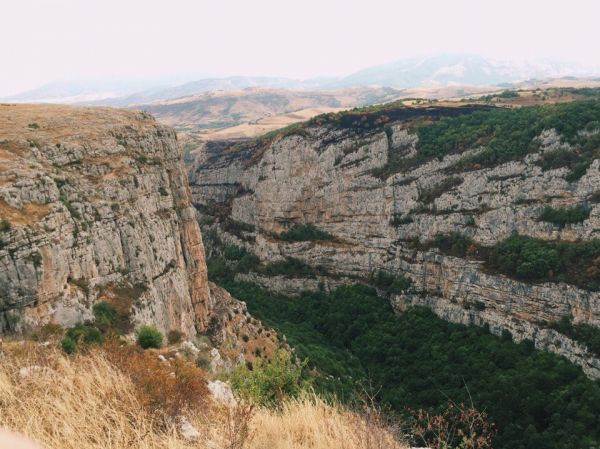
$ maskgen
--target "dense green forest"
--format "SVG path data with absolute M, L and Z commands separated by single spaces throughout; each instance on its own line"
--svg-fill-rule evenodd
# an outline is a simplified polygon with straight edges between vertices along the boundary
M 286 336 L 300 358 L 308 358 L 316 390 L 323 393 L 334 393 L 344 401 L 351 401 L 355 390 L 371 384 L 381 401 L 401 413 L 421 407 L 437 410 L 446 405 L 448 400 L 469 402 L 470 394 L 476 407 L 487 412 L 498 428 L 494 447 L 502 449 L 600 448 L 600 383 L 587 379 L 579 368 L 557 355 L 535 350 L 531 342 L 513 343 L 509 333 L 498 338 L 482 328 L 452 324 L 438 318 L 427 309 L 416 307 L 399 316 L 395 315 L 387 301 L 379 297 L 373 289 L 362 285 L 343 287 L 329 294 L 321 292 L 305 293 L 298 298 L 290 298 L 272 293 L 253 284 L 233 282 L 229 279 L 216 279 L 234 295 L 246 302 L 251 313 Z

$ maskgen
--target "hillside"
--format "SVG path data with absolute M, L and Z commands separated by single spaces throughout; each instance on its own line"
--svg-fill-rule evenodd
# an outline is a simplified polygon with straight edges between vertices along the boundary
M 371 283 L 377 273 L 408 278 L 410 288 L 389 291 L 393 305 L 399 312 L 413 305 L 425 305 L 447 320 L 489 326 L 493 333 L 510 332 L 515 340 L 531 339 L 535 346 L 564 355 L 593 377 L 600 376 L 600 362 L 577 326 L 599 326 L 600 316 L 596 265 L 597 251 L 597 127 L 600 111 L 596 99 L 513 109 L 474 105 L 408 107 L 400 105 L 318 117 L 303 126 L 291 128 L 273 136 L 245 144 L 207 146 L 190 171 L 194 202 L 204 214 L 205 231 L 218 235 L 220 241 L 245 248 L 265 264 L 280 262 L 281 270 L 252 268 L 236 275 L 236 279 L 249 280 L 288 294 L 362 280 Z M 574 330 L 557 330 L 560 319 L 572 319 Z M 572 98 L 594 98 L 597 91 L 570 92 Z M 506 104 L 521 102 L 522 95 L 501 99 Z M 286 267 L 284 261 L 299 261 Z
M 163 123 L 181 130 L 198 130 L 208 128 L 220 128 L 258 120 L 263 118 L 311 108 L 327 108 L 331 110 L 394 100 L 400 96 L 400 92 L 394 89 L 374 88 L 361 88 L 332 91 L 312 91 L 254 88 L 249 88 L 242 90 L 232 90 L 214 91 L 191 96 L 175 97 L 171 99 L 148 103 L 133 104 L 134 108 L 143 109 L 153 114 Z

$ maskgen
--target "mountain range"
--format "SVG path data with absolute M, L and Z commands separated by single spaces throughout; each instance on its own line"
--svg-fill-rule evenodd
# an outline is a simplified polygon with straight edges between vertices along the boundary
M 441 54 L 427 57 L 405 59 L 390 63 L 366 68 L 344 77 L 321 77 L 302 80 L 280 77 L 254 76 L 239 76 L 204 78 L 181 83 L 181 79 L 165 81 L 115 80 L 87 82 L 55 82 L 4 99 L 2 101 L 78 103 L 123 106 L 141 104 L 199 94 L 210 91 L 240 89 L 255 87 L 283 89 L 308 89 L 313 90 L 360 86 L 380 86 L 398 88 L 460 84 L 477 86 L 506 84 L 535 79 L 566 77 L 600 76 L 600 69 L 561 61 L 541 60 L 518 62 L 499 61 L 479 55 L 465 54 Z

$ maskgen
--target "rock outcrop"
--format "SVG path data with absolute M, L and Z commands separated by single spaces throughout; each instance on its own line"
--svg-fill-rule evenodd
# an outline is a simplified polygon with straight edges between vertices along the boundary
M 79 108 L 60 106 L 5 105 L 0 105 L 0 332 L 21 332 L 51 321 L 67 326 L 92 317 L 93 303 L 103 300 L 130 314 L 133 323 L 152 322 L 164 331 L 177 330 L 187 335 L 206 330 L 215 304 L 208 284 L 203 244 L 175 133 L 144 113 L 106 108 Z
M 580 179 L 570 182 L 565 179 L 568 168 L 542 170 L 539 162 L 545 152 L 560 150 L 568 152 L 570 147 L 555 130 L 549 128 L 536 138 L 540 148 L 519 159 L 486 168 L 457 169 L 459 159 L 482 150 L 476 147 L 415 163 L 419 139 L 412 127 L 415 117 L 404 118 L 382 117 L 385 125 L 357 135 L 352 127 L 313 123 L 276 137 L 242 144 L 207 143 L 188 171 L 195 205 L 214 216 L 214 222 L 205 221 L 206 229 L 218 235 L 223 242 L 245 247 L 266 262 L 292 256 L 324 271 L 317 281 L 303 283 L 293 278 L 283 286 L 281 276 L 272 279 L 252 273 L 239 276 L 288 293 L 299 288 L 328 288 L 327 276 L 334 287 L 341 279 L 367 280 L 376 269 L 403 275 L 413 281 L 410 294 L 392 295 L 391 301 L 399 311 L 412 304 L 426 305 L 443 318 L 456 322 L 489 325 L 492 332 L 510 331 L 516 340 L 532 339 L 536 346 L 562 354 L 581 366 L 591 377 L 600 377 L 600 363 L 583 346 L 548 328 L 548 324 L 570 314 L 575 322 L 600 326 L 600 293 L 581 289 L 564 283 L 525 283 L 488 270 L 479 261 L 448 256 L 433 248 L 425 249 L 414 243 L 428 241 L 441 233 L 461 232 L 480 245 L 493 245 L 515 233 L 541 239 L 571 241 L 600 237 L 600 207 L 597 202 L 600 185 L 600 160 L 594 160 Z M 537 219 L 544 205 L 561 206 L 587 204 L 590 216 L 581 223 L 559 226 Z M 292 225 L 310 223 L 334 236 L 333 240 L 294 242 L 284 241 L 276 236 Z M 414 114 L 421 117 L 448 114 L 447 108 L 426 108 Z M 397 170 L 386 172 L 392 152 L 396 157 Z

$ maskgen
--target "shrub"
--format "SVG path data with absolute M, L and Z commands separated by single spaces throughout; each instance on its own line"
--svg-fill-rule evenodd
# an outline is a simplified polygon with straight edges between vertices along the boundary
M 66 333 L 66 337 L 71 339 L 77 343 L 77 345 L 84 344 L 84 345 L 99 344 L 103 343 L 103 337 L 100 331 L 96 327 L 86 324 L 81 323 L 77 323 L 74 327 L 68 329 Z
M 280 234 L 280 239 L 288 242 L 307 241 L 332 240 L 334 236 L 317 228 L 313 223 L 309 223 L 307 224 L 296 224 L 286 231 Z
M 440 249 L 443 253 L 458 257 L 465 257 L 470 252 L 471 252 L 474 245 L 471 239 L 465 235 L 457 232 L 453 232 L 449 234 L 437 234 L 432 241 L 428 242 L 425 246 L 434 246 Z
M 553 276 L 559 269 L 561 265 L 560 261 L 559 252 L 554 248 L 544 242 L 528 237 L 514 235 L 495 246 L 491 252 L 489 262 L 492 266 L 496 267 L 503 272 L 521 279 L 532 280 L 539 280 Z
M 387 272 L 382 270 L 380 270 L 372 274 L 372 282 L 375 286 L 388 292 L 394 294 L 399 294 L 408 289 L 411 284 L 410 280 L 402 276 L 398 276 Z
M 75 352 L 77 347 L 77 344 L 74 339 L 73 339 L 69 337 L 64 337 L 61 342 L 61 346 L 64 352 L 68 353 L 66 354 L 71 354 Z
M 247 251 L 244 247 L 240 247 L 235 245 L 227 245 L 224 250 L 223 253 L 223 257 L 228 260 L 240 260 L 247 252 Z
M 285 398 L 297 397 L 306 385 L 302 378 L 302 370 L 307 362 L 297 363 L 293 361 L 289 352 L 277 349 L 270 360 L 257 359 L 251 369 L 242 364 L 237 366 L 231 374 L 231 384 L 235 391 L 244 399 L 250 400 L 258 404 L 271 407 L 280 405 Z
M 104 301 L 101 301 L 94 304 L 92 309 L 95 319 L 95 324 L 100 330 L 105 331 L 115 326 L 117 319 L 117 312 L 115 308 L 110 304 Z
M 0 219 L 0 232 L 7 232 L 11 230 L 11 223 L 5 219 Z
M 262 267 L 257 271 L 268 276 L 280 276 L 278 275 L 289 277 L 307 277 L 314 276 L 315 270 L 310 266 L 301 260 L 291 257 L 287 257 L 286 259 L 268 263 L 266 266 Z
M 182 332 L 181 332 L 177 330 L 170 330 L 167 335 L 167 340 L 169 344 L 174 344 L 178 343 L 182 340 L 183 336 Z
M 163 341 L 163 336 L 161 332 L 153 326 L 149 325 L 141 325 L 136 331 L 136 337 L 138 345 L 144 349 L 153 348 L 161 348 Z
M 575 205 L 575 206 L 563 208 L 555 208 L 548 206 L 545 207 L 539 216 L 538 220 L 552 223 L 562 227 L 567 224 L 580 223 L 589 218 L 590 210 L 589 208 L 583 205 Z

